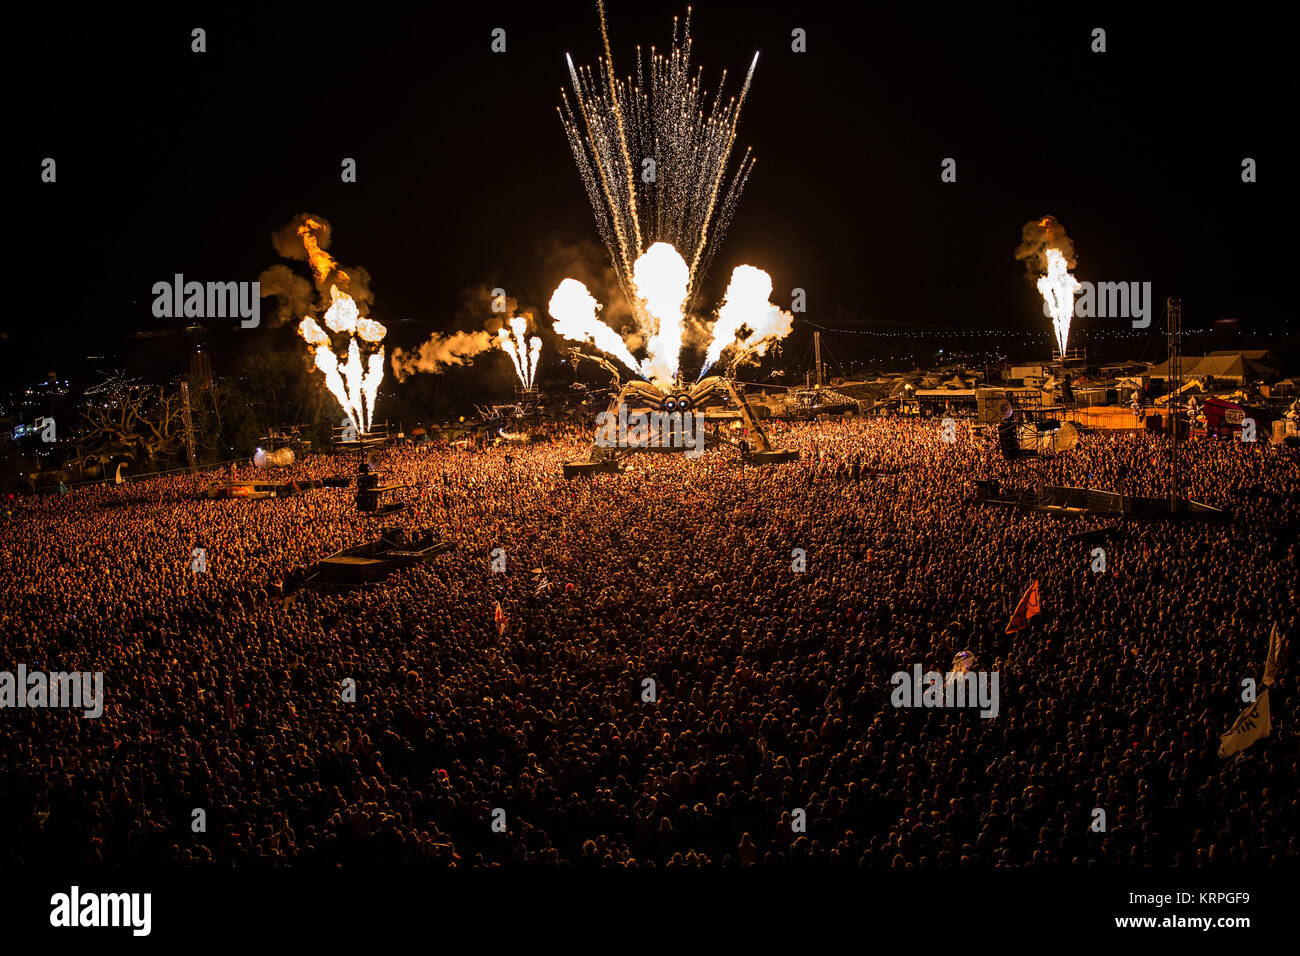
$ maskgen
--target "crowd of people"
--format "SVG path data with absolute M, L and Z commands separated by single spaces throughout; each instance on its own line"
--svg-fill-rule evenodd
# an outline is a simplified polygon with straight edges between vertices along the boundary
M 1024 475 L 999 457 L 995 439 L 965 431 L 946 443 L 937 422 L 842 419 L 769 426 L 774 445 L 799 449 L 799 461 L 755 468 L 730 451 L 630 457 L 625 473 L 564 480 L 562 462 L 583 456 L 591 436 L 572 433 L 533 446 L 394 448 L 380 462 L 387 476 L 410 486 L 396 524 L 435 531 L 456 549 L 369 587 L 286 591 L 285 575 L 375 536 L 382 521 L 358 515 L 351 489 L 318 489 L 270 500 L 195 500 L 194 492 L 216 476 L 175 476 L 10 501 L 0 520 L 0 669 L 104 672 L 104 716 L 54 709 L 0 709 L 0 863 L 32 863 L 53 853 L 85 864 L 165 863 L 199 867 L 389 863 L 438 866 L 725 866 L 1276 865 L 1297 858 L 1300 781 L 1294 728 L 1282 714 L 1293 681 L 1286 670 L 1272 689 L 1275 731 L 1231 759 L 1218 757 L 1219 737 L 1242 709 L 1242 680 L 1260 679 L 1271 628 L 1295 634 L 1300 452 L 1267 442 L 1194 441 L 1181 447 L 1185 491 L 1232 514 L 1231 523 L 1058 516 L 981 504 L 971 490 L 975 478 Z M 1132 494 L 1164 493 L 1168 442 L 1154 433 L 1090 433 L 1041 469 L 1049 481 Z M 960 651 L 999 676 L 999 713 L 894 707 L 890 675 L 914 669 L 945 671 Z M 301 481 L 351 473 L 348 461 L 311 455 L 278 476 Z M 1038 581 L 1042 612 L 1010 634 L 1007 619 L 1030 582 Z

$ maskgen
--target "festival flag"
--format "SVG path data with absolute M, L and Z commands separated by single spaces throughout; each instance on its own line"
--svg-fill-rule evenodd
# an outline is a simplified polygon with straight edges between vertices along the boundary
M 506 627 L 507 619 L 498 600 L 495 605 L 494 620 L 495 621 L 499 636 L 503 636 Z
M 1271 629 L 1268 653 L 1264 670 L 1263 683 L 1267 686 L 1274 684 L 1283 664 L 1285 655 L 1285 644 L 1278 626 L 1275 621 Z
M 1022 596 L 1014 611 L 1004 633 L 1012 634 L 1024 629 L 1028 624 L 1029 619 L 1038 614 L 1040 610 L 1039 583 L 1035 579 Z
M 1226 734 L 1221 735 L 1220 757 L 1226 757 L 1245 749 L 1257 740 L 1268 736 L 1271 730 L 1271 725 L 1268 698 L 1269 689 L 1266 687 L 1255 702 L 1240 715 Z

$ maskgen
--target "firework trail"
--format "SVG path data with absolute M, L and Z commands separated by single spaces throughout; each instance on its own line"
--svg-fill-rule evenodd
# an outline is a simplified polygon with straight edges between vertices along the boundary
M 675 17 L 670 52 L 658 55 L 651 47 L 647 80 L 640 47 L 637 52 L 636 76 L 619 79 L 615 72 L 603 4 L 598 3 L 604 52 L 596 70 L 576 67 L 566 53 L 573 90 L 573 104 L 564 93 L 560 117 L 621 287 L 647 337 L 656 334 L 636 292 L 634 264 L 651 245 L 665 241 L 688 259 L 687 308 L 725 232 L 754 162 L 748 150 L 728 181 L 727 173 L 739 117 L 758 58 L 754 56 L 739 96 L 724 101 L 725 71 L 718 91 L 711 96 L 702 88 L 701 73 L 692 74 L 689 10 L 680 31 Z M 654 160 L 654 176 L 650 182 L 642 174 Z
M 754 163 L 749 150 L 729 174 L 739 119 L 759 57 L 755 53 L 738 95 L 724 100 L 725 72 L 715 94 L 704 90 L 701 71 L 691 72 L 690 10 L 682 21 L 674 17 L 671 44 L 666 55 L 651 50 L 647 61 L 637 48 L 635 76 L 620 79 L 615 72 L 603 2 L 597 0 L 604 55 L 595 67 L 576 67 L 566 53 L 574 99 L 562 93 L 561 120 L 622 292 L 630 304 L 647 357 L 636 361 L 622 337 L 597 318 L 598 304 L 582 283 L 566 278 L 556 290 L 549 307 L 560 337 L 589 342 L 653 382 L 671 383 L 678 375 L 686 317 L 729 225 Z M 713 365 L 724 350 L 732 346 L 741 354 L 763 354 L 768 344 L 790 331 L 789 315 L 770 304 L 771 281 L 763 271 L 746 266 L 736 270 L 710 344 L 704 370 Z

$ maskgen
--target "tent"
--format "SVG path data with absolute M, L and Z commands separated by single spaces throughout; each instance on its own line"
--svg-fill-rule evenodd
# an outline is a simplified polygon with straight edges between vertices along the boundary
M 1191 378 L 1229 380 L 1241 383 L 1249 379 L 1273 378 L 1278 374 L 1277 369 L 1252 356 L 1268 356 L 1267 352 L 1255 351 L 1251 352 L 1226 352 L 1200 356 L 1184 355 L 1181 362 L 1181 373 L 1184 380 Z M 1150 368 L 1149 375 L 1152 379 L 1168 380 L 1170 376 L 1168 360 Z

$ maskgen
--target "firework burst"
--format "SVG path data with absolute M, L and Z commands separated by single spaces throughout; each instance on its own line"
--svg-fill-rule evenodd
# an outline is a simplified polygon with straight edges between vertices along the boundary
M 648 336 L 655 331 L 637 292 L 634 270 L 637 261 L 654 243 L 667 243 L 680 253 L 688 268 L 688 306 L 709 266 L 715 246 L 724 235 L 754 162 L 749 150 L 727 178 L 739 118 L 757 61 L 756 53 L 738 95 L 724 100 L 725 71 L 717 92 L 710 95 L 702 85 L 702 71 L 691 72 L 690 11 L 680 25 L 675 17 L 670 52 L 661 55 L 652 48 L 646 62 L 638 46 L 635 78 L 616 77 L 602 1 L 598 3 L 604 54 L 596 69 L 575 66 L 566 53 L 573 89 L 573 102 L 564 94 L 560 116 L 595 213 L 598 229 L 612 259 L 621 288 Z

